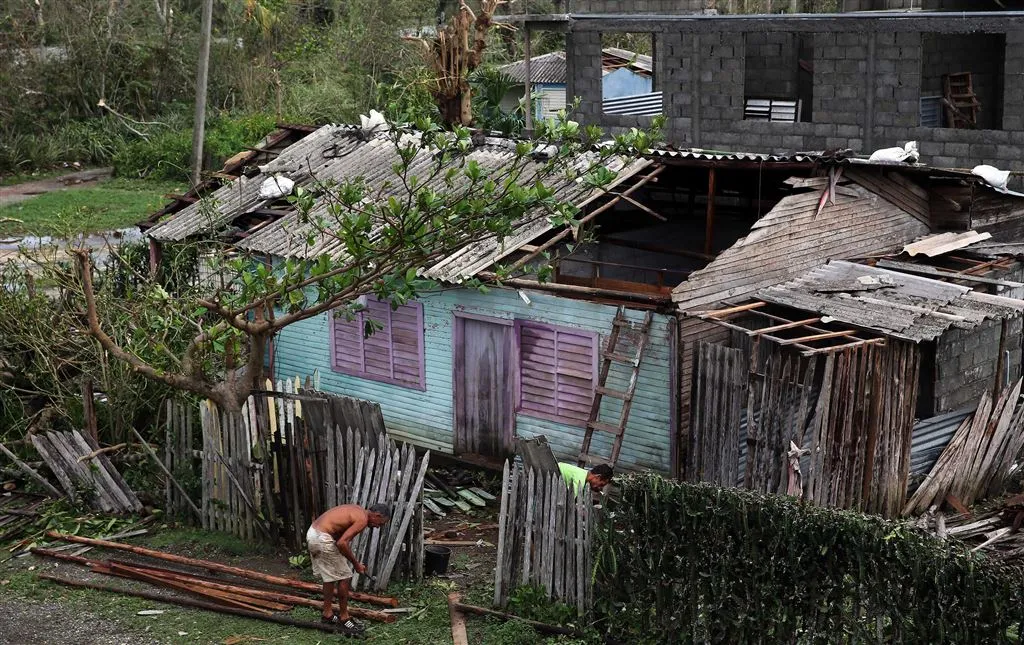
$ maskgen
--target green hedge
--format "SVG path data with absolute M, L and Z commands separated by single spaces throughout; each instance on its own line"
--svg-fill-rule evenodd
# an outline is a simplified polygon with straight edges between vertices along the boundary
M 611 637 L 633 643 L 694 642 L 734 643 L 937 642 L 1015 643 L 1024 617 L 1024 584 L 1020 573 L 997 567 L 953 542 L 935 539 L 903 524 L 867 516 L 804 505 L 792 498 L 671 482 L 652 475 L 624 478 L 619 496 L 609 504 L 597 537 L 595 564 L 595 615 Z

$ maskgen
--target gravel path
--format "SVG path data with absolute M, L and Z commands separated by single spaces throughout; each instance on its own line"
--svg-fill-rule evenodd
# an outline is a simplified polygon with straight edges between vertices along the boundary
M 5 598 L 0 594 L 0 645 L 66 645 L 73 643 L 96 645 L 157 645 L 160 641 L 146 638 L 132 632 L 112 621 L 65 606 L 57 602 L 43 602 L 25 599 Z

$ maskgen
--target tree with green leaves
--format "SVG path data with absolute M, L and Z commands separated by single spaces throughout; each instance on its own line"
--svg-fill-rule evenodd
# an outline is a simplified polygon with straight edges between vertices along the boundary
M 291 242 L 296 254 L 270 262 L 226 245 L 214 247 L 211 264 L 221 273 L 216 289 L 200 283 L 171 289 L 152 279 L 137 285 L 132 298 L 116 304 L 130 325 L 113 329 L 106 324 L 105 305 L 97 296 L 96 267 L 88 250 L 73 249 L 75 288 L 67 293 L 81 313 L 80 326 L 58 332 L 89 335 L 108 356 L 148 379 L 213 400 L 224 409 L 237 411 L 250 393 L 264 382 L 267 344 L 283 328 L 322 314 L 351 317 L 361 309 L 360 297 L 370 293 L 397 306 L 439 286 L 418 276 L 419 270 L 483 240 L 501 241 L 544 217 L 554 228 L 578 228 L 580 212 L 572 202 L 557 196 L 604 191 L 622 168 L 651 144 L 653 133 L 634 130 L 602 143 L 600 130 L 581 127 L 564 116 L 538 125 L 536 141 L 509 141 L 503 162 L 490 169 L 471 157 L 474 145 L 468 128 L 448 130 L 426 119 L 411 127 L 390 126 L 385 133 L 370 136 L 386 137 L 393 160 L 391 176 L 371 181 L 359 177 L 339 183 L 313 181 L 297 189 L 290 198 L 306 226 Z M 521 271 L 544 279 L 551 274 L 550 257 L 535 266 L 494 267 L 492 281 L 500 282 Z M 311 252 L 326 239 L 341 251 L 328 254 Z M 166 339 L 179 339 L 186 329 L 189 339 L 180 350 Z M 464 286 L 486 288 L 483 282 L 473 279 Z

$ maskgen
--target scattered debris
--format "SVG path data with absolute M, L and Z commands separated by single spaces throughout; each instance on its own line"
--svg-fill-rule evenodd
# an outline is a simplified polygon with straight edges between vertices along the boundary
M 165 610 L 142 610 L 137 612 L 137 615 L 144 616 L 154 616 L 163 615 L 165 612 Z
M 496 501 L 497 497 L 478 486 L 464 473 L 451 474 L 450 478 L 457 481 L 450 483 L 434 471 L 427 471 L 426 480 L 428 486 L 424 488 L 424 506 L 437 517 L 445 517 L 456 508 L 465 513 L 471 513 L 474 507 L 479 508 L 484 508 L 491 502 Z
M 558 635 L 576 635 L 575 631 L 562 627 L 525 619 L 515 615 L 491 609 L 466 604 L 459 602 L 458 594 L 450 594 L 449 599 L 449 607 L 451 612 L 467 613 L 494 618 L 505 621 L 516 621 L 529 626 L 539 633 Z M 455 630 L 453 624 L 453 636 Z
M 1024 560 L 1024 534 L 1021 530 L 1024 526 L 1024 493 L 1001 500 L 993 506 L 984 511 L 958 515 L 947 518 L 940 512 L 930 512 L 922 518 L 926 526 L 940 537 L 958 539 L 972 546 L 973 551 L 981 551 L 1005 561 L 1019 562 Z

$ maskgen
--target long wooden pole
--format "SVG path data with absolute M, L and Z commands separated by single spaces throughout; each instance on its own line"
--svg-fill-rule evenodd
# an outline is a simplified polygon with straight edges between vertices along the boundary
M 148 454 L 157 464 L 163 471 L 194 512 L 198 518 L 202 521 L 202 514 L 200 510 L 190 498 L 183 488 L 152 448 L 135 428 L 132 428 L 132 432 Z
M 714 166 L 709 168 L 707 201 L 706 210 L 706 217 L 704 254 L 711 255 L 713 251 L 713 242 L 715 207 L 716 177 L 716 171 Z
M 59 533 L 55 531 L 48 531 L 47 536 L 55 539 L 101 547 L 125 551 L 162 560 L 228 574 L 243 578 L 315 593 L 322 592 L 322 586 L 290 578 L 275 576 L 215 562 L 184 557 L 138 546 Z M 351 600 L 391 607 L 398 607 L 397 598 L 375 596 L 358 592 L 351 592 Z
M 124 561 L 113 559 L 106 563 L 81 557 L 40 548 L 32 548 L 31 552 L 37 555 L 84 565 L 98 572 L 110 575 L 118 575 L 118 569 L 129 569 L 143 572 L 152 576 L 227 592 L 275 602 L 321 609 L 323 604 L 322 600 L 268 590 L 237 586 L 209 577 L 191 574 L 156 566 L 143 566 Z M 398 620 L 394 615 L 374 610 L 350 606 L 349 611 L 355 617 L 379 622 L 390 623 Z
M 193 187 L 198 186 L 201 180 L 205 126 L 205 114 L 206 110 L 212 22 L 213 0 L 203 0 L 201 19 L 200 46 L 196 85 L 196 92 L 192 152 L 192 181 Z
M 36 471 L 19 459 L 7 447 L 0 443 L 0 452 L 2 452 L 21 470 L 27 475 L 42 486 L 49 493 L 56 498 L 66 497 Z
M 314 629 L 329 633 L 336 633 L 333 625 L 297 620 L 289 617 L 273 614 L 267 615 L 257 612 L 231 608 L 224 606 L 187 598 L 171 597 L 164 594 L 133 590 L 94 583 L 67 579 L 47 574 L 37 574 L 38 578 L 67 586 L 109 592 L 125 596 L 137 597 L 160 603 L 170 604 L 270 622 L 288 626 Z

